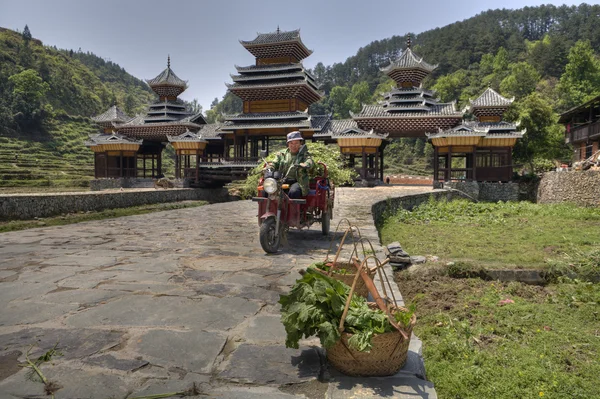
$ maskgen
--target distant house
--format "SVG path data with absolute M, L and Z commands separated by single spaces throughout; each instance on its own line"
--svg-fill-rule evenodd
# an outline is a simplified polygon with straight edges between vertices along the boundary
M 579 106 L 573 108 L 565 112 L 560 115 L 559 123 L 565 124 L 565 142 L 574 146 L 574 161 L 579 161 L 590 157 L 600 150 L 600 96 L 597 97 Z

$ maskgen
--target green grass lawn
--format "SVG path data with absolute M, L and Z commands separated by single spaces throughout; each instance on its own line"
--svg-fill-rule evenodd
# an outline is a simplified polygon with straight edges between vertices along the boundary
M 508 203 L 473 203 L 463 200 L 448 202 L 437 202 L 431 201 L 417 208 L 412 212 L 403 210 L 387 219 L 380 231 L 383 245 L 397 240 L 410 255 L 436 255 L 443 261 L 461 261 L 488 268 L 518 267 L 523 268 L 546 268 L 549 260 L 587 252 L 600 247 L 600 208 L 583 208 L 568 204 L 540 205 L 526 202 Z
M 432 381 L 440 398 L 492 398 L 496 399 L 539 398 L 583 399 L 600 398 L 599 380 L 600 372 L 600 285 L 587 282 L 567 281 L 542 287 L 515 282 L 505 283 L 484 281 L 479 279 L 455 279 L 445 276 L 425 276 L 402 272 L 397 274 L 397 281 L 406 302 L 416 305 L 417 322 L 414 333 L 423 341 L 423 353 L 428 379 Z
M 600 208 L 580 208 L 569 204 L 541 205 L 526 203 L 471 203 L 463 200 L 452 202 L 428 202 L 411 212 L 401 211 L 387 219 L 380 231 L 384 244 L 398 240 L 411 255 L 438 255 L 442 262 L 428 263 L 420 269 L 396 272 L 395 277 L 406 304 L 416 305 L 417 322 L 414 333 L 423 341 L 423 353 L 428 379 L 432 381 L 440 398 L 486 398 L 503 399 L 526 398 L 600 398 L 600 284 L 560 277 L 565 272 L 575 272 L 584 279 L 600 272 Z M 453 278 L 452 270 L 458 265 L 480 268 L 511 266 L 543 269 L 555 277 L 546 286 L 535 286 L 517 282 L 486 281 L 478 278 Z M 450 260 L 454 266 L 446 266 Z

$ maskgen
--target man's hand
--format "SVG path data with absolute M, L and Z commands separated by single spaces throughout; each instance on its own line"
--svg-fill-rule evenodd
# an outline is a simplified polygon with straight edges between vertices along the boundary
M 303 162 L 298 165 L 301 168 L 305 169 L 309 167 L 306 163 Z

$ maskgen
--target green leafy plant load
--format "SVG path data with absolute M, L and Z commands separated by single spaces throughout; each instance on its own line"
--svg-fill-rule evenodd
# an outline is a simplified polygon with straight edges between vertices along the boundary
M 344 166 L 343 160 L 339 147 L 316 142 L 306 144 L 309 151 L 315 163 L 322 162 L 327 165 L 329 179 L 337 185 L 349 184 L 353 184 L 353 180 L 357 173 L 351 168 Z M 262 163 L 251 171 L 246 179 L 238 188 L 242 197 L 247 198 L 257 195 L 257 189 L 258 183 L 263 171 Z M 323 170 L 321 165 L 316 164 L 309 172 L 311 178 L 322 176 Z M 275 160 L 276 152 L 272 152 L 265 160 L 269 162 Z
M 313 269 L 309 268 L 301 279 L 297 280 L 289 295 L 281 295 L 279 302 L 282 306 L 281 313 L 281 319 L 287 334 L 285 347 L 299 349 L 299 340 L 305 337 L 318 336 L 323 347 L 330 348 L 342 337 L 338 328 L 350 290 L 350 287 Z M 356 350 L 368 352 L 372 349 L 372 339 L 374 335 L 394 331 L 384 311 L 370 309 L 365 298 L 353 294 L 345 321 L 344 330 L 353 335 L 349 340 L 349 345 Z M 414 311 L 405 312 L 399 312 L 395 314 L 396 321 L 407 328 Z

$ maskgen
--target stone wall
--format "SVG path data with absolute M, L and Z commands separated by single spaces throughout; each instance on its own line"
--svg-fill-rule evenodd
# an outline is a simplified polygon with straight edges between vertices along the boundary
M 46 194 L 14 194 L 0 195 L 0 220 L 25 219 L 30 219 L 83 211 L 97 211 L 105 209 L 122 208 L 149 204 L 181 201 L 188 200 L 203 200 L 211 202 L 225 202 L 232 199 L 225 188 L 219 189 L 153 189 L 145 190 L 110 192 L 93 192 Z
M 98 178 L 90 181 L 90 189 L 93 191 L 97 191 L 110 189 L 129 188 L 154 188 L 154 179 L 150 178 Z M 185 185 L 183 180 L 179 179 L 171 179 L 171 180 L 176 188 L 180 188 L 189 187 L 189 184 Z
M 376 226 L 380 226 L 388 215 L 393 215 L 400 209 L 411 210 L 419 205 L 428 201 L 430 197 L 432 197 L 437 200 L 445 199 L 449 201 L 458 198 L 468 198 L 462 193 L 457 191 L 443 190 L 434 190 L 433 192 L 393 198 L 389 198 L 386 200 L 375 203 L 372 207 L 371 210 Z
M 553 203 L 570 202 L 582 206 L 600 206 L 600 171 L 589 171 L 549 172 L 544 174 L 540 182 L 537 197 L 537 203 Z
M 531 195 L 532 186 L 535 183 L 522 183 L 510 182 L 506 183 L 490 182 L 462 181 L 454 182 L 436 182 L 433 188 L 441 188 L 455 190 L 459 191 L 472 200 L 489 202 L 529 200 L 535 201 L 535 195 Z

